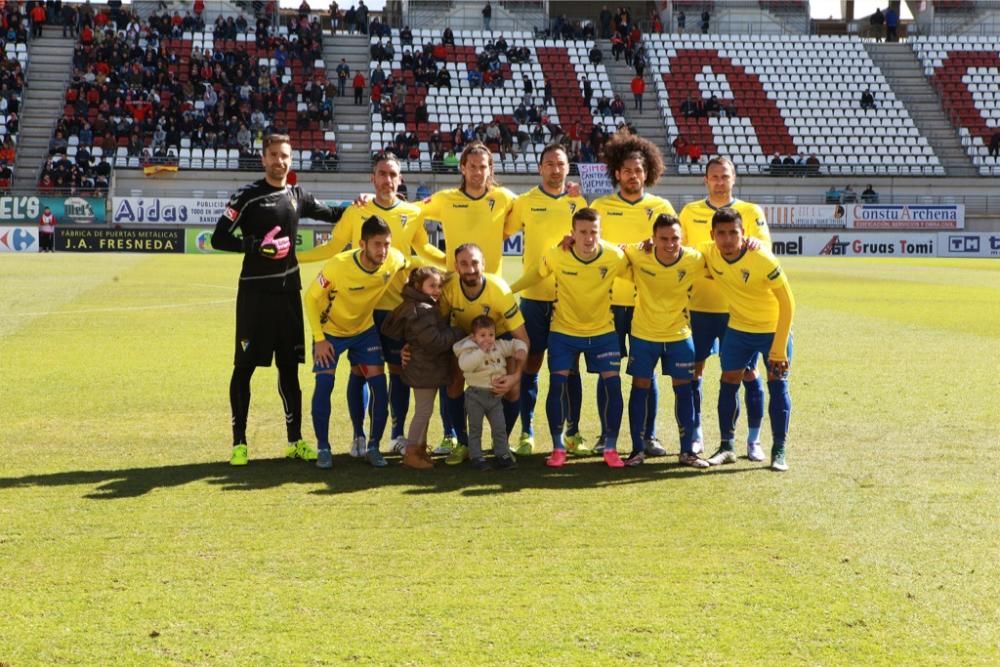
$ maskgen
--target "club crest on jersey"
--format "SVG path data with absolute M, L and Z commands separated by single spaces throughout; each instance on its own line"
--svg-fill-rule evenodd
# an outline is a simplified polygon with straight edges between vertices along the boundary
M 687 273 L 685 269 L 679 269 L 677 272 L 678 282 L 682 282 L 685 277 Z
M 239 216 L 239 211 L 238 211 L 232 207 L 227 207 L 222 215 L 229 220 L 235 222 Z
M 743 279 L 744 283 L 747 283 L 749 279 L 750 275 L 749 271 L 745 270 L 747 269 L 742 269 L 741 271 L 741 275 Z
M 578 205 L 574 202 L 569 202 L 569 204 L 570 214 L 575 213 L 577 206 Z
M 384 283 L 388 283 L 389 280 L 391 276 L 390 272 L 386 271 L 383 275 L 383 279 Z
M 647 207 L 646 206 L 645 211 L 647 215 L 647 219 L 651 219 L 652 213 L 653 213 L 653 209 L 651 207 Z
M 405 213 L 400 216 L 400 224 L 404 229 L 408 221 L 408 217 Z
M 489 207 L 491 212 L 493 211 L 496 201 L 494 198 L 490 198 L 486 201 Z
M 491 311 L 491 307 L 488 305 L 483 305 L 482 308 L 483 315 L 489 315 Z
M 606 277 L 608 273 L 608 268 L 606 267 L 599 267 L 599 271 L 601 278 L 602 279 L 607 278 Z

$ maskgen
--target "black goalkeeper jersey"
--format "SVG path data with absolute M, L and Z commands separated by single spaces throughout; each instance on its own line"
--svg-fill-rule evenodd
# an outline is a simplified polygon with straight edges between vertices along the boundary
M 245 253 L 240 278 L 240 287 L 274 291 L 300 291 L 301 282 L 295 250 L 299 219 L 304 217 L 336 224 L 342 213 L 342 209 L 332 209 L 316 201 L 314 197 L 296 185 L 278 187 L 270 186 L 264 178 L 243 187 L 232 196 L 213 233 L 212 245 L 215 249 Z M 292 242 L 291 250 L 285 258 L 277 260 L 262 256 L 259 252 L 261 242 L 267 233 L 276 226 L 281 228 L 276 237 L 287 236 Z M 235 234 L 239 229 L 242 239 Z

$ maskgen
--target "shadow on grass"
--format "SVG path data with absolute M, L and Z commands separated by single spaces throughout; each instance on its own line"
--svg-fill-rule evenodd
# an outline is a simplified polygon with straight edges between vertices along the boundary
M 572 461 L 561 469 L 545 468 L 543 456 L 522 457 L 516 470 L 479 472 L 466 465 L 451 467 L 438 462 L 433 470 L 417 471 L 401 466 L 396 458 L 386 469 L 375 469 L 345 455 L 335 456 L 333 470 L 321 470 L 307 463 L 285 459 L 257 459 L 245 468 L 234 468 L 223 462 L 195 463 L 166 466 L 109 470 L 71 471 L 15 477 L 0 477 L 0 489 L 58 486 L 92 486 L 83 498 L 102 500 L 139 497 L 157 489 L 164 489 L 202 481 L 220 486 L 225 491 L 249 491 L 270 489 L 290 484 L 326 484 L 325 488 L 309 490 L 312 494 L 332 495 L 356 493 L 375 488 L 399 487 L 407 494 L 459 493 L 468 496 L 480 496 L 501 493 L 515 493 L 525 489 L 585 489 L 675 480 L 700 479 L 714 476 L 768 470 L 764 467 L 729 466 L 702 471 L 679 466 L 674 457 L 653 460 L 640 467 L 615 470 L 608 469 L 599 457 Z

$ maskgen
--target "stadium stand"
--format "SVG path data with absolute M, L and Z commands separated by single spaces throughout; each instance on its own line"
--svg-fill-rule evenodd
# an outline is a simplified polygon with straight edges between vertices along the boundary
M 28 70 L 27 22 L 17 3 L 8 3 L 0 12 L 0 42 L 2 49 L 0 56 L 0 190 L 5 190 L 9 188 L 13 179 L 13 175 L 22 99 L 24 90 L 24 73 Z
M 1000 130 L 1000 53 L 995 37 L 963 36 L 932 36 L 913 39 L 913 47 L 924 69 L 924 73 L 938 92 L 943 106 L 978 172 L 984 176 L 1000 176 L 1000 160 L 995 153 L 990 155 L 991 140 Z
M 822 173 L 833 175 L 944 175 L 944 168 L 858 39 L 844 37 L 718 36 L 688 35 L 648 35 L 647 50 L 652 69 L 662 72 L 656 80 L 658 102 L 670 142 L 679 137 L 699 147 L 702 155 L 731 154 L 742 173 L 767 173 L 775 155 L 798 162 L 816 156 Z M 878 110 L 862 110 L 858 102 L 864 89 L 870 89 L 878 101 Z M 722 109 L 715 115 L 696 108 L 714 95 Z M 681 173 L 700 173 L 700 166 L 684 161 L 678 166 Z M 696 110 L 681 108 L 690 99 Z
M 92 29 L 82 28 L 73 59 L 74 71 L 67 88 L 63 115 L 54 129 L 53 142 L 66 140 L 65 157 L 59 150 L 40 175 L 40 183 L 58 187 L 78 187 L 78 179 L 86 177 L 90 164 L 105 155 L 117 169 L 169 164 L 184 169 L 229 170 L 256 167 L 263 134 L 269 131 L 288 132 L 294 141 L 293 170 L 333 170 L 337 163 L 332 104 L 321 47 L 322 31 L 317 17 L 292 17 L 288 25 L 272 26 L 266 17 L 219 16 L 210 27 L 189 14 L 183 17 L 166 9 L 144 21 L 135 14 L 123 11 L 113 18 L 108 11 L 97 12 Z
M 454 31 L 454 45 L 443 44 L 441 32 L 415 29 L 412 46 L 402 44 L 398 34 L 388 38 L 372 38 L 373 56 L 383 56 L 385 46 L 391 45 L 394 57 L 370 61 L 370 73 L 382 68 L 393 78 L 386 86 L 396 97 L 395 104 L 373 103 L 371 141 L 373 154 L 388 147 L 409 157 L 407 170 L 428 172 L 441 167 L 443 153 L 469 139 L 457 136 L 463 129 L 487 140 L 493 151 L 499 173 L 529 173 L 535 170 L 536 155 L 544 144 L 563 134 L 583 144 L 575 161 L 594 161 L 602 139 L 626 122 L 623 114 L 610 112 L 615 95 L 604 64 L 591 64 L 589 54 L 595 42 L 540 39 L 527 32 Z M 398 134 L 413 134 L 418 144 L 399 146 Z M 585 79 L 593 90 L 589 105 L 584 100 Z M 424 105 L 427 119 L 417 121 L 417 109 Z M 546 83 L 551 84 L 551 99 L 545 96 Z M 441 80 L 441 70 L 447 71 L 448 82 Z M 496 129 L 489 128 L 495 119 Z

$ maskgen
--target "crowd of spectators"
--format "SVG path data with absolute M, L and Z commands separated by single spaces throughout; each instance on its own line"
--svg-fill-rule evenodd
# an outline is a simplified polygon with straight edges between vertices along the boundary
M 820 175 L 821 167 L 821 162 L 815 154 L 794 156 L 790 155 L 784 156 L 775 153 L 771 158 L 768 171 L 773 176 L 800 177 L 812 177 Z
M 334 86 L 328 83 L 322 65 L 322 32 L 318 20 L 304 16 L 292 17 L 286 35 L 275 29 L 263 11 L 251 26 L 245 17 L 219 17 L 211 30 L 215 40 L 211 49 L 180 49 L 185 32 L 205 32 L 201 12 L 155 12 L 146 23 L 126 10 L 95 12 L 85 4 L 80 13 L 80 37 L 73 54 L 73 71 L 67 89 L 63 116 L 56 125 L 41 183 L 55 188 L 84 188 L 89 178 L 98 178 L 94 147 L 105 156 L 124 153 L 145 162 L 176 162 L 179 148 L 238 150 L 241 167 L 255 167 L 260 160 L 254 146 L 266 133 L 332 128 Z M 330 169 L 336 166 L 335 148 L 329 144 L 313 147 L 313 168 Z M 79 147 L 71 160 L 66 154 L 70 143 Z M 242 34 L 247 41 L 235 41 Z M 266 58 L 258 64 L 256 55 Z
M 717 96 L 713 93 L 710 97 L 702 99 L 694 99 L 690 94 L 680 106 L 680 111 L 683 116 L 687 118 L 696 117 L 733 117 L 737 115 L 737 109 L 735 100 L 719 100 Z
M 23 44 L 27 41 L 27 23 L 26 16 L 17 3 L 7 3 L 0 11 L 0 119 L 5 119 L 4 127 L 5 131 L 0 142 L 0 189 L 9 188 L 13 178 L 13 169 L 16 153 L 16 139 L 19 129 L 19 117 L 24 86 L 24 74 L 21 62 L 15 55 L 9 55 L 8 45 Z

